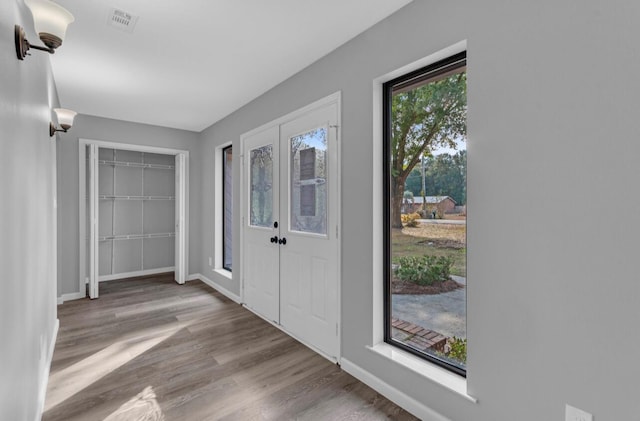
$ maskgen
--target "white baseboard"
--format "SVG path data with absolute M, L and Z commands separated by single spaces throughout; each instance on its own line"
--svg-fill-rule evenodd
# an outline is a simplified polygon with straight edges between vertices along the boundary
M 212 288 L 216 290 L 238 304 L 241 304 L 241 298 L 236 294 L 223 287 L 201 274 L 195 273 L 196 274 L 191 274 L 187 277 L 187 281 L 200 280 Z
M 99 282 L 104 282 L 135 277 L 146 276 L 158 274 L 162 273 L 173 272 L 175 269 L 175 267 L 167 267 L 163 268 L 151 269 L 146 270 L 108 275 L 99 276 Z
M 64 294 L 61 296 L 57 298 L 57 304 L 60 305 L 64 303 L 65 302 L 84 298 L 86 297 L 86 293 L 67 293 L 69 294 Z
M 133 277 L 148 276 L 152 275 L 157 274 L 165 273 L 174 271 L 175 267 L 166 267 L 164 268 L 152 269 L 148 270 L 124 273 L 117 274 L 113 275 L 105 275 L 99 277 L 99 282 L 105 282 Z M 67 301 L 70 301 L 78 299 L 85 298 L 86 294 L 84 292 L 80 293 L 76 293 L 64 294 L 60 297 L 57 298 L 57 304 L 60 305 Z M 88 278 L 85 278 L 85 284 L 88 284 Z
M 35 421 L 41 420 L 44 410 L 47 386 L 48 384 L 50 370 L 56 341 L 59 328 L 59 319 L 56 319 L 47 352 L 46 359 L 43 371 L 40 377 L 40 381 L 38 397 L 38 406 Z
M 345 358 L 341 358 L 341 368 L 345 371 L 364 383 L 409 412 L 424 421 L 451 421 L 451 420 L 423 404 L 382 380 Z

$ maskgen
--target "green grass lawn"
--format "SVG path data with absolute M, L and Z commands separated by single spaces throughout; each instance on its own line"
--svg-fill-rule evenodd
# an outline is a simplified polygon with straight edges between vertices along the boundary
M 454 275 L 466 277 L 466 244 L 460 239 L 464 239 L 466 228 L 464 225 L 440 225 L 432 228 L 423 226 L 421 229 L 405 229 L 404 231 L 397 229 L 392 229 L 392 246 L 391 253 L 393 263 L 396 263 L 398 258 L 406 256 L 421 256 L 425 255 L 436 256 L 444 256 L 452 258 L 455 262 L 450 272 Z M 407 233 L 414 233 L 417 235 L 410 235 Z

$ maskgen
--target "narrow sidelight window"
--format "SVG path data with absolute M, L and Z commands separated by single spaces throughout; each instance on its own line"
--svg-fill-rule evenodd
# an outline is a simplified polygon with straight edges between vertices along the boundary
M 466 372 L 467 341 L 466 334 L 466 137 L 466 53 L 461 53 L 388 82 L 384 86 L 384 239 L 385 341 L 464 376 Z
M 223 234 L 223 268 L 230 271 L 232 270 L 232 233 L 233 211 L 232 201 L 233 197 L 232 161 L 233 155 L 232 146 L 228 146 L 223 149 Z

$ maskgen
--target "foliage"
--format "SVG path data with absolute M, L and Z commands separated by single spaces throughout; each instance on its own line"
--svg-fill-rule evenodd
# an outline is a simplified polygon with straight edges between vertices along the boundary
M 466 171 L 467 157 L 466 150 L 458 151 L 455 155 L 443 154 L 435 156 L 429 156 L 425 158 L 425 196 L 449 196 L 453 198 L 459 206 L 466 204 Z M 405 194 L 409 191 L 415 196 L 422 196 L 422 176 L 420 166 L 416 166 L 409 174 L 405 183 Z
M 433 256 L 426 255 L 422 256 L 406 256 L 398 259 L 398 265 L 395 271 L 396 276 L 401 280 L 415 283 L 421 285 L 431 285 L 438 282 L 442 282 L 450 279 L 451 268 L 454 262 L 452 258 L 444 256 Z
M 409 214 L 401 214 L 401 219 L 404 226 L 409 227 L 417 227 L 419 223 L 418 224 L 418 219 L 420 219 L 420 214 L 416 213 L 413 213 Z
M 467 339 L 460 338 L 454 337 L 448 339 L 447 343 L 449 350 L 444 354 L 449 357 L 456 360 L 461 362 L 462 364 L 466 364 L 467 352 Z
M 425 254 L 425 248 L 428 247 L 428 254 L 435 256 L 446 256 L 451 258 L 454 262 L 450 272 L 454 275 L 466 277 L 466 258 L 465 235 L 466 229 L 465 225 L 433 224 L 423 225 L 420 230 L 423 230 L 424 236 L 417 236 L 404 233 L 400 230 L 392 230 L 391 234 L 392 248 L 392 262 L 395 266 L 399 264 L 399 259 L 405 256 L 419 256 Z M 460 248 L 443 247 L 438 244 L 442 241 L 451 241 L 458 244 Z M 429 242 L 435 243 L 429 246 Z
M 391 184 L 393 204 L 391 222 L 393 227 L 398 228 L 402 226 L 400 215 L 405 182 L 408 176 L 424 154 L 430 155 L 432 151 L 441 146 L 456 147 L 456 139 L 464 138 L 466 134 L 466 72 L 460 72 L 407 91 L 396 93 L 392 96 L 391 147 Z

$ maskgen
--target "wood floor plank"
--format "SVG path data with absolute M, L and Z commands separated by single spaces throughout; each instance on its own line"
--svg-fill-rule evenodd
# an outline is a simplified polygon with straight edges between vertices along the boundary
M 101 284 L 101 294 L 98 300 L 76 300 L 57 307 L 60 326 L 53 359 L 43 421 L 126 420 L 291 420 L 375 420 L 379 419 L 412 420 L 417 419 L 336 366 L 268 323 L 199 281 L 178 285 L 170 274 L 110 282 Z

